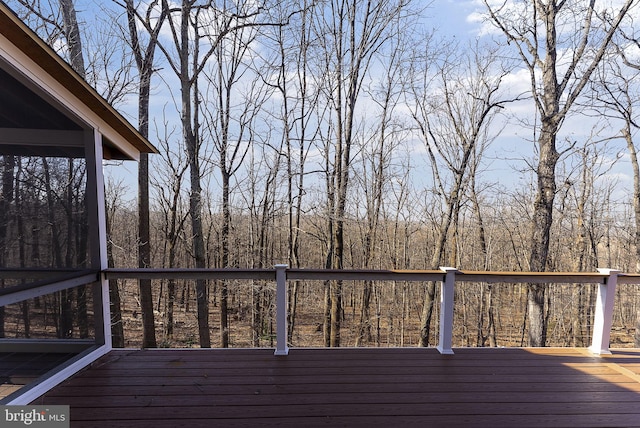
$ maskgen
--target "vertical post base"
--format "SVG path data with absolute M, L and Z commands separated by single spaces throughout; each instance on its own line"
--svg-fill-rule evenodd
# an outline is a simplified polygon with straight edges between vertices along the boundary
M 288 301 L 287 296 L 286 271 L 288 266 L 285 264 L 279 264 L 275 266 L 276 272 L 276 349 L 274 353 L 275 356 L 284 356 L 288 355 L 289 349 L 287 345 L 287 335 L 288 331 L 287 318 L 287 305 Z
M 591 346 L 587 348 L 589 352 L 595 355 L 611 355 L 612 353 L 608 348 L 606 349 L 600 349 L 597 347 L 595 347 Z
M 453 325 L 454 297 L 454 289 L 456 268 L 448 267 L 442 267 L 439 269 L 445 272 L 445 277 L 441 284 L 441 297 L 440 314 L 439 337 L 438 351 L 442 354 L 454 354 L 452 347 Z
M 436 349 L 441 353 L 439 354 L 448 355 L 453 355 L 454 353 L 452 349 L 450 348 L 447 349 L 439 345 Z
M 615 297 L 617 282 L 617 278 L 620 271 L 613 269 L 603 269 L 599 268 L 598 271 L 607 276 L 602 284 L 598 285 L 598 291 L 595 309 L 592 342 L 591 346 L 587 349 L 595 355 L 603 355 L 610 354 L 609 347 L 611 329 L 612 325 Z

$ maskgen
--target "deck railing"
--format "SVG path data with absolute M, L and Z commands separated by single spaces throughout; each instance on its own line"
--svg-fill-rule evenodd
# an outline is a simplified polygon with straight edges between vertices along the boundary
M 95 336 L 90 347 L 76 357 L 46 375 L 36 383 L 1 400 L 2 404 L 26 404 L 110 350 L 111 346 L 108 280 L 115 279 L 258 280 L 271 281 L 276 284 L 276 338 L 275 355 L 287 355 L 289 351 L 287 332 L 287 285 L 289 281 L 305 280 L 310 281 L 373 281 L 440 282 L 440 317 L 437 349 L 443 354 L 453 354 L 452 341 L 454 322 L 454 299 L 456 284 L 462 282 L 491 283 L 597 284 L 598 288 L 590 350 L 594 354 L 610 354 L 609 347 L 617 284 L 640 284 L 640 274 L 624 274 L 614 269 L 601 269 L 593 273 L 548 272 L 493 272 L 465 271 L 444 267 L 437 270 L 351 270 L 291 269 L 284 265 L 277 265 L 272 269 L 108 269 L 103 272 L 80 271 L 71 273 L 55 272 L 54 278 L 47 279 L 47 272 L 31 272 L 0 269 L 0 278 L 18 280 L 22 283 L 28 282 L 24 278 L 37 279 L 26 285 L 14 285 L 0 290 L 0 307 L 28 299 L 87 284 L 92 286 L 95 328 Z M 65 341 L 52 340 L 24 343 L 17 341 L 20 349 L 30 346 L 40 352 L 47 352 Z M 6 353 L 13 339 L 1 339 L 2 346 Z
M 276 282 L 276 344 L 275 355 L 288 355 L 287 332 L 287 282 L 297 280 L 325 281 L 331 280 L 409 281 L 426 282 L 440 282 L 440 318 L 437 349 L 444 354 L 453 354 L 452 343 L 454 315 L 454 299 L 456 283 L 461 282 L 506 283 L 541 283 L 556 284 L 563 283 L 598 284 L 593 331 L 589 350 L 595 354 L 610 354 L 609 345 L 617 283 L 632 284 L 640 284 L 640 274 L 623 274 L 614 269 L 598 269 L 598 272 L 575 273 L 569 272 L 501 272 L 463 271 L 448 267 L 443 267 L 438 270 L 351 270 L 297 269 L 289 268 L 285 265 L 277 265 L 272 269 L 109 269 L 105 272 L 107 279 L 219 279 L 267 280 Z

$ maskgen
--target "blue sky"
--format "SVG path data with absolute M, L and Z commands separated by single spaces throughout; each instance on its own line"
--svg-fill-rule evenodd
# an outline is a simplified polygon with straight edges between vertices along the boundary
M 480 28 L 479 23 L 470 18 L 482 11 L 483 7 L 478 0 L 434 0 L 427 12 L 430 21 L 441 35 L 453 37 L 462 40 L 476 37 Z
M 454 36 L 457 38 L 464 39 L 468 37 L 475 37 L 478 29 L 478 25 L 468 21 L 468 17 L 479 10 L 478 2 L 473 0 L 434 0 L 427 13 L 430 18 L 430 21 L 434 22 L 439 33 L 448 36 Z

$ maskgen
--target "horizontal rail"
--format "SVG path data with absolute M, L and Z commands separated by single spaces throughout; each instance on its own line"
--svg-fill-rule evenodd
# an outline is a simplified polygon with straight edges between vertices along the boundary
M 215 280 L 230 280 L 239 279 L 262 280 L 268 280 L 275 281 L 275 269 L 200 269 L 196 268 L 188 269 L 169 268 L 165 269 L 143 268 L 118 269 L 110 268 L 103 271 L 107 279 L 183 279 L 196 280 L 200 279 Z
M 347 280 L 360 281 L 364 280 L 373 281 L 442 281 L 444 277 L 443 272 L 438 270 L 338 270 L 316 269 L 286 269 L 287 276 L 287 280 Z
M 233 280 L 238 279 L 275 281 L 276 269 L 197 269 L 193 268 L 169 269 L 141 268 L 110 268 L 104 271 L 107 279 L 188 279 Z M 286 280 L 303 280 L 324 281 L 331 280 L 360 281 L 364 280 L 377 281 L 444 281 L 445 273 L 441 270 L 402 270 L 312 269 L 286 268 Z M 513 283 L 580 283 L 603 284 L 607 277 L 605 273 L 593 272 L 525 272 L 474 271 L 454 270 L 455 282 Z M 619 283 L 640 284 L 640 274 L 620 274 Z
M 223 269 L 162 269 L 142 268 L 122 269 L 110 268 L 104 271 L 107 279 L 232 279 L 275 280 L 276 271 L 272 269 L 237 269 L 233 268 Z M 440 281 L 444 278 L 442 271 L 434 270 L 354 270 L 304 269 L 286 268 L 287 280 L 315 280 L 319 281 L 334 280 L 375 280 L 380 281 L 384 280 L 407 281 Z
M 640 284 L 640 274 L 620 273 L 618 275 L 618 284 L 633 284 L 637 285 Z
M 97 282 L 99 275 L 97 271 L 91 271 L 85 270 L 70 274 L 68 273 L 51 279 L 15 285 L 0 289 L 0 307 L 20 302 L 29 299 L 53 293 L 67 289 L 89 284 Z
M 586 283 L 600 284 L 604 283 L 607 275 L 600 273 L 548 272 L 494 272 L 472 271 L 455 271 L 455 281 L 468 282 L 503 283 Z

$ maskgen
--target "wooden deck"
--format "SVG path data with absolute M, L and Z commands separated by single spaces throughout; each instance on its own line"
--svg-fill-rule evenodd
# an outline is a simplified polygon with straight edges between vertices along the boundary
M 434 349 L 407 348 L 397 349 L 292 349 L 287 357 L 276 357 L 270 349 L 184 350 L 123 350 L 113 351 L 82 372 L 39 399 L 32 404 L 67 404 L 71 406 L 72 427 L 253 427 L 268 426 L 291 427 L 390 427 L 483 426 L 500 427 L 590 427 L 595 426 L 640 427 L 640 349 L 614 350 L 611 356 L 595 357 L 583 349 L 561 348 L 455 349 L 455 355 L 441 355 Z

